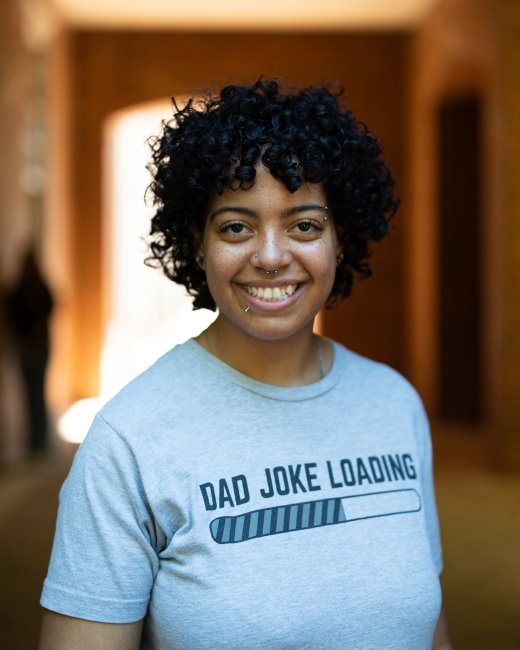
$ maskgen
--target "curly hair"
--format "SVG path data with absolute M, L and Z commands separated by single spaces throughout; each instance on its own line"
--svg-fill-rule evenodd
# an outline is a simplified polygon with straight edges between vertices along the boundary
M 381 147 L 375 135 L 338 102 L 342 90 L 334 92 L 324 87 L 311 87 L 295 93 L 282 93 L 276 80 L 260 81 L 253 84 L 227 85 L 217 97 L 209 96 L 197 101 L 191 98 L 182 109 L 173 101 L 175 109 L 173 120 L 164 124 L 161 136 L 150 139 L 153 161 L 148 167 L 154 178 L 149 188 L 157 211 L 152 219 L 147 264 L 162 267 L 167 278 L 185 286 L 189 294 L 194 296 L 193 307 L 215 310 L 216 306 L 207 286 L 205 274 L 196 261 L 198 237 L 202 234 L 212 198 L 226 188 L 248 190 L 254 183 L 258 161 L 292 193 L 304 183 L 322 183 L 334 221 L 342 253 L 327 307 L 332 307 L 351 293 L 355 273 L 364 278 L 372 275 L 368 262 L 370 240 L 378 241 L 388 234 L 388 221 L 395 213 L 398 203 L 393 194 L 394 181 L 382 156 Z

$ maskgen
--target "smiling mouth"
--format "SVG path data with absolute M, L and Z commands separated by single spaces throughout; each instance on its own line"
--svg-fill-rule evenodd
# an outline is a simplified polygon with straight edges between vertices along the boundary
M 290 285 L 283 285 L 272 287 L 252 287 L 247 285 L 243 285 L 247 292 L 254 297 L 267 302 L 278 302 L 290 297 L 298 288 L 299 284 L 292 284 Z

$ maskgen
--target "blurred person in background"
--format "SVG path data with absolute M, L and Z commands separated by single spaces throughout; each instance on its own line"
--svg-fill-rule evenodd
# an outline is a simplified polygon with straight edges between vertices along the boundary
M 38 266 L 34 250 L 30 248 L 25 255 L 18 281 L 7 293 L 6 302 L 6 310 L 16 344 L 25 387 L 30 427 L 30 449 L 37 454 L 48 448 L 48 416 L 45 399 L 45 376 L 49 355 L 49 320 L 53 305 L 53 299 Z
M 187 102 L 153 144 L 152 185 L 156 208 L 151 231 L 151 259 L 193 296 L 194 308 L 218 309 L 218 319 L 198 337 L 174 348 L 114 397 L 99 413 L 79 451 L 61 494 L 55 543 L 41 602 L 46 607 L 39 650 L 138 650 L 296 649 L 331 650 L 450 650 L 439 583 L 442 559 L 432 479 L 431 443 L 425 413 L 416 391 L 395 370 L 364 358 L 313 332 L 314 319 L 323 307 L 332 307 L 350 294 L 355 275 L 368 277 L 369 243 L 388 235 L 388 221 L 397 209 L 392 180 L 377 139 L 326 87 L 283 93 L 275 81 L 223 88 L 218 96 Z

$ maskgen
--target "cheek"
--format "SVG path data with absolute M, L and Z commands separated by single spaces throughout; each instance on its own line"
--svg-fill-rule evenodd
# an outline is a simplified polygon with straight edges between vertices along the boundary
M 222 244 L 216 244 L 211 247 L 206 256 L 206 272 L 211 275 L 217 278 L 221 276 L 227 279 L 235 273 L 243 264 L 243 254 L 238 250 Z
M 315 274 L 315 281 L 318 287 L 319 297 L 320 302 L 324 305 L 330 295 L 335 281 L 336 273 L 336 256 L 327 251 L 322 254 L 321 263 Z
M 336 261 L 335 256 L 331 258 L 330 255 L 327 260 L 326 270 L 324 274 L 324 278 L 323 282 L 324 288 L 324 292 L 327 298 L 328 297 L 333 287 L 336 276 Z
M 230 286 L 230 283 L 243 265 L 243 256 L 237 251 L 223 245 L 217 245 L 211 247 L 206 256 L 205 261 L 205 267 L 208 285 L 210 292 L 215 293 L 223 291 L 225 288 Z
M 309 270 L 317 283 L 322 287 L 324 292 L 330 291 L 334 282 L 336 270 L 336 257 L 334 248 L 327 242 L 321 242 L 311 251 L 307 251 L 307 265 Z

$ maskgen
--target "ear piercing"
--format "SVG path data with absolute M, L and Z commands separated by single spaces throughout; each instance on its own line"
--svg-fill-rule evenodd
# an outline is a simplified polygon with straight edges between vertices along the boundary
M 195 260 L 198 266 L 202 268 L 203 262 L 204 262 L 204 258 L 202 256 L 198 255 L 199 256 L 196 256 Z

